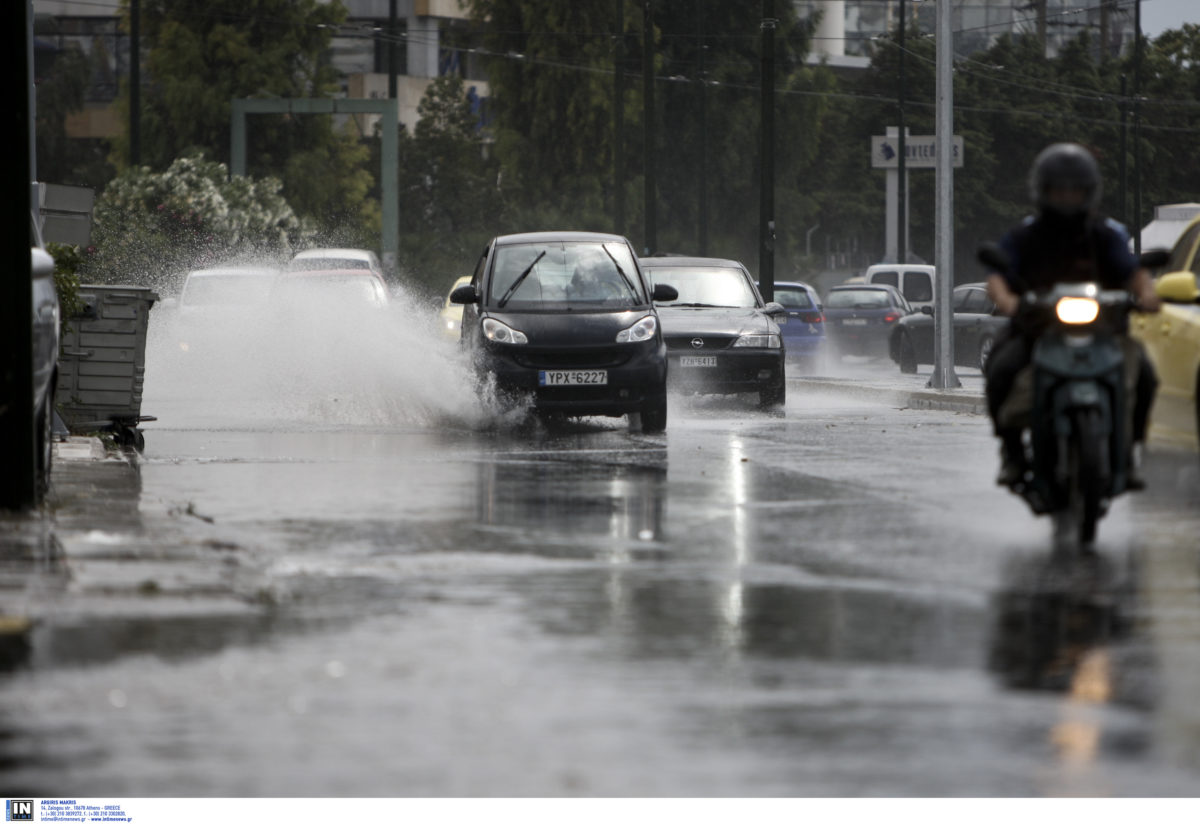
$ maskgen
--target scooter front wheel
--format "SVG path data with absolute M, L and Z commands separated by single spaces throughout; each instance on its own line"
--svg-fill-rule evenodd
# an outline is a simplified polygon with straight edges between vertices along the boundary
M 1102 514 L 1104 491 L 1104 479 L 1107 473 L 1104 461 L 1107 450 L 1099 411 L 1092 408 L 1078 409 L 1073 416 L 1070 465 L 1071 470 L 1069 507 L 1077 532 L 1080 545 L 1090 545 L 1095 539 L 1097 524 Z

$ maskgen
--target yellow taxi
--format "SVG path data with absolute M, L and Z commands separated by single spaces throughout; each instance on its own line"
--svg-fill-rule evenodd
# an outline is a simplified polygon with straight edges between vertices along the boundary
M 451 303 L 449 296 L 455 289 L 472 281 L 470 275 L 457 278 L 445 297 L 442 307 L 439 312 L 439 327 L 442 334 L 448 339 L 458 343 L 461 333 L 461 321 L 463 313 L 463 306 Z
M 1197 386 L 1200 373 L 1200 217 L 1196 217 L 1186 228 L 1172 250 L 1169 260 L 1155 284 L 1157 293 L 1164 303 L 1158 314 L 1132 316 L 1132 334 L 1143 343 L 1159 377 L 1160 385 L 1151 418 L 1151 438 L 1195 447 L 1200 447 L 1200 403 L 1197 399 Z

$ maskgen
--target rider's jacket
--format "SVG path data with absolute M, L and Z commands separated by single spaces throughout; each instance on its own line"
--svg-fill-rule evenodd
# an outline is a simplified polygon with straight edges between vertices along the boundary
M 1003 274 L 1010 288 L 1020 296 L 1028 292 L 1043 293 L 1059 283 L 1096 282 L 1104 289 L 1128 289 L 1138 266 L 1137 260 L 1130 249 L 1130 239 L 1127 229 L 1115 220 L 1098 218 L 1064 218 L 1047 212 L 1036 217 L 1029 217 L 1006 234 L 999 245 L 1009 260 L 1009 270 Z M 1035 314 L 1020 310 L 1013 321 L 1014 332 L 1037 335 L 1043 325 Z M 1125 319 L 1123 315 L 1117 320 L 1124 332 Z

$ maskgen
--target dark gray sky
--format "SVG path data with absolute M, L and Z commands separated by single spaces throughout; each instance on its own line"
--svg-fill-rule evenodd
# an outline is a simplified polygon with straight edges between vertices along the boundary
M 1156 36 L 1165 30 L 1180 28 L 1183 23 L 1200 24 L 1200 0 L 1142 0 L 1141 16 L 1143 32 L 1150 36 Z

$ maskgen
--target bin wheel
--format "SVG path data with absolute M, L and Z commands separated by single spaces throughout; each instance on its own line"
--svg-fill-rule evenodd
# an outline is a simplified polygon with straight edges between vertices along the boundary
M 137 428 L 120 425 L 117 429 L 116 434 L 116 438 L 119 445 L 126 448 L 131 447 L 141 453 L 144 449 L 145 444 L 143 432 Z

